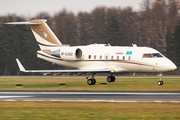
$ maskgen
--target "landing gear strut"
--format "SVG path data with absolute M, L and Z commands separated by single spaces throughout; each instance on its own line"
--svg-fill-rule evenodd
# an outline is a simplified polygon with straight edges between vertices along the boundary
M 93 73 L 92 72 L 91 77 L 86 77 L 87 79 L 87 84 L 90 85 L 95 85 L 96 83 L 95 76 L 94 78 L 95 74 Z
M 162 73 L 160 73 L 159 72 L 158 77 L 160 80 L 156 83 L 160 86 L 163 85 L 162 77 Z
M 107 80 L 110 84 L 110 82 L 114 82 L 115 80 L 115 76 L 114 78 L 113 74 L 110 74 L 112 75 L 107 77 Z

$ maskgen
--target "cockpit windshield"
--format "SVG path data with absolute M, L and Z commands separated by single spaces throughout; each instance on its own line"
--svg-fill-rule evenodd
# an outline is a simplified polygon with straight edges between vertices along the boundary
M 148 54 L 143 54 L 143 58 L 157 58 L 164 57 L 159 53 L 146 53 Z
M 157 53 L 154 53 L 152 54 L 154 58 L 163 57 L 161 54 Z

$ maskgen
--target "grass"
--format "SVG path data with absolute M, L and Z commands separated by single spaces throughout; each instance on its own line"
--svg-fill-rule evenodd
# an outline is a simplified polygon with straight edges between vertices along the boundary
M 176 120 L 180 119 L 180 103 L 121 103 L 99 102 L 46 102 L 12 101 L 14 102 L 6 101 L 0 101 L 0 120 L 59 120 L 119 120 Z M 163 86 L 158 86 L 157 84 L 158 78 L 117 78 L 114 83 L 109 83 L 106 85 L 101 85 L 100 82 L 106 82 L 106 78 L 97 78 L 97 84 L 92 86 L 87 85 L 85 78 L 0 78 L 0 90 L 86 90 L 93 91 L 97 90 L 102 91 L 180 91 L 180 78 L 163 78 L 164 84 Z M 15 87 L 15 83 L 19 83 L 23 84 L 23 87 Z M 66 86 L 59 86 L 59 83 L 66 83 Z
M 169 120 L 180 119 L 180 104 L 176 103 L 106 103 L 94 102 L 90 103 L 78 102 L 70 103 L 72 102 L 19 102 L 15 101 L 17 102 L 0 102 L 0 119 L 3 120 L 36 120 L 59 120 L 57 119 L 64 120 L 137 120 L 135 119 L 142 120 Z
M 115 82 L 113 83 L 109 83 L 105 85 L 101 85 L 100 83 L 102 82 L 106 82 L 106 78 L 96 78 L 96 85 L 90 85 L 92 86 L 87 85 L 87 82 L 85 78 L 80 78 L 74 77 L 76 78 L 0 78 L 0 90 L 76 90 L 101 91 L 180 91 L 180 78 L 163 78 L 164 84 L 163 86 L 158 86 L 157 84 L 158 78 L 117 78 Z M 15 83 L 19 83 L 23 84 L 23 87 L 17 87 L 16 88 Z M 66 85 L 64 86 L 59 86 L 59 83 L 66 83 Z

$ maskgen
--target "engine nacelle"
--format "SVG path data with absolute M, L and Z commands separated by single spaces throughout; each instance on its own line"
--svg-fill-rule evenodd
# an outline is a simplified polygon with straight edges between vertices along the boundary
M 82 57 L 82 50 L 79 48 L 64 47 L 64 48 L 59 49 L 61 50 L 54 51 L 51 53 L 53 56 L 58 57 L 64 60 L 80 60 Z

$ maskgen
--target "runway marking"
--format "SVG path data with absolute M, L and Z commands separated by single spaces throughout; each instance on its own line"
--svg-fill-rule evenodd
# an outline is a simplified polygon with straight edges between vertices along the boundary
M 1 101 L 39 101 L 44 102 L 42 101 L 47 102 L 131 102 L 129 103 L 137 102 L 141 103 L 142 102 L 147 102 L 162 103 L 180 103 L 180 101 L 157 101 L 159 100 L 152 101 L 154 100 L 150 101 L 135 101 L 131 100 L 133 101 L 129 100 L 59 100 L 55 99 L 47 100 L 40 100 L 26 99 L 22 100 L 12 99 L 3 99 L 5 100 L 0 100 Z
M 20 98 L 29 97 L 33 97 L 31 96 L 0 96 L 0 98 Z

